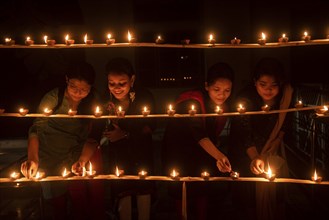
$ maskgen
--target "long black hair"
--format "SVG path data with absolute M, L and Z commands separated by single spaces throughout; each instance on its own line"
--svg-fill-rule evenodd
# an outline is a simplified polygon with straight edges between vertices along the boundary
M 284 84 L 285 84 L 287 80 L 285 74 L 284 68 L 281 62 L 278 60 L 274 58 L 270 57 L 264 57 L 256 64 L 253 75 L 253 80 L 256 81 L 262 76 L 265 75 L 273 77 L 275 81 L 280 87 Z
M 66 71 L 66 75 L 68 79 L 76 79 L 85 81 L 91 86 L 93 85 L 95 81 L 96 75 L 95 71 L 92 65 L 84 61 L 73 61 L 69 63 L 69 64 Z
M 106 75 L 108 75 L 110 73 L 125 74 L 129 76 L 130 79 L 135 73 L 134 69 L 131 63 L 128 59 L 121 57 L 110 59 L 106 65 Z
M 234 72 L 232 68 L 226 63 L 222 62 L 217 62 L 208 69 L 206 80 L 208 86 L 214 84 L 217 79 L 221 78 L 230 80 L 232 83 L 233 85 L 234 79 Z

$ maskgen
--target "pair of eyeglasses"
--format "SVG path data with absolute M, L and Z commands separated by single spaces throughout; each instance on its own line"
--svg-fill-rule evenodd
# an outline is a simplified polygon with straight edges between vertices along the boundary
M 72 83 L 73 82 L 68 81 L 68 88 L 74 92 L 75 93 L 82 93 L 80 94 L 85 95 L 89 93 L 90 91 L 89 87 L 88 89 L 80 88 Z

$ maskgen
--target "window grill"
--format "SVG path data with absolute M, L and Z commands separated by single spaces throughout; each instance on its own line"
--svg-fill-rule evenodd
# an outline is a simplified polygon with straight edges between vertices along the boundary
M 314 111 L 300 111 L 293 114 L 293 128 L 291 133 L 287 135 L 287 148 L 294 155 L 287 159 L 291 169 L 296 169 L 291 171 L 294 175 L 307 177 L 311 171 L 315 169 L 325 175 L 323 171 L 329 169 L 329 117 L 318 117 Z M 295 96 L 293 97 L 296 102 L 300 100 L 305 104 L 303 105 L 311 106 L 329 104 L 329 93 L 328 86 L 318 85 L 297 85 L 295 88 Z

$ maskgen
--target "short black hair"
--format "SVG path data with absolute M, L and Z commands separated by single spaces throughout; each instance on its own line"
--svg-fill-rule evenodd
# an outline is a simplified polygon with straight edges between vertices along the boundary
M 131 78 L 135 73 L 134 69 L 131 63 L 128 59 L 120 57 L 110 59 L 106 65 L 106 75 L 110 74 L 111 73 L 122 74 L 126 74 Z
M 208 84 L 209 85 L 214 84 L 217 79 L 222 78 L 230 80 L 233 84 L 234 80 L 234 72 L 232 68 L 226 63 L 222 62 L 218 62 L 216 63 L 210 67 L 207 73 L 207 76 L 206 81 Z
M 93 66 L 85 61 L 74 61 L 70 62 L 66 71 L 66 75 L 68 78 L 69 79 L 75 79 L 82 80 L 86 81 L 89 85 L 93 85 L 95 81 L 96 74 L 94 69 Z

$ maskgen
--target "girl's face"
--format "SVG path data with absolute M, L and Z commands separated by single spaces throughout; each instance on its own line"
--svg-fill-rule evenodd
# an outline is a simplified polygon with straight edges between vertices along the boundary
M 74 101 L 79 102 L 89 94 L 91 87 L 86 81 L 77 79 L 67 79 L 67 92 L 69 97 Z
M 258 93 L 260 95 L 264 102 L 274 101 L 275 97 L 279 94 L 279 85 L 275 80 L 273 76 L 266 75 L 262 75 L 259 79 L 255 81 L 255 86 Z
M 109 73 L 108 76 L 108 87 L 110 92 L 116 99 L 121 100 L 125 99 L 127 97 L 131 87 L 133 87 L 134 79 L 135 81 L 135 77 L 134 75 L 130 78 L 127 74 L 121 73 Z
M 217 105 L 222 105 L 227 99 L 230 96 L 232 88 L 232 83 L 230 80 L 223 78 L 218 78 L 213 84 L 209 85 L 206 82 L 205 88 L 207 92 L 208 90 L 208 94 L 211 100 Z

